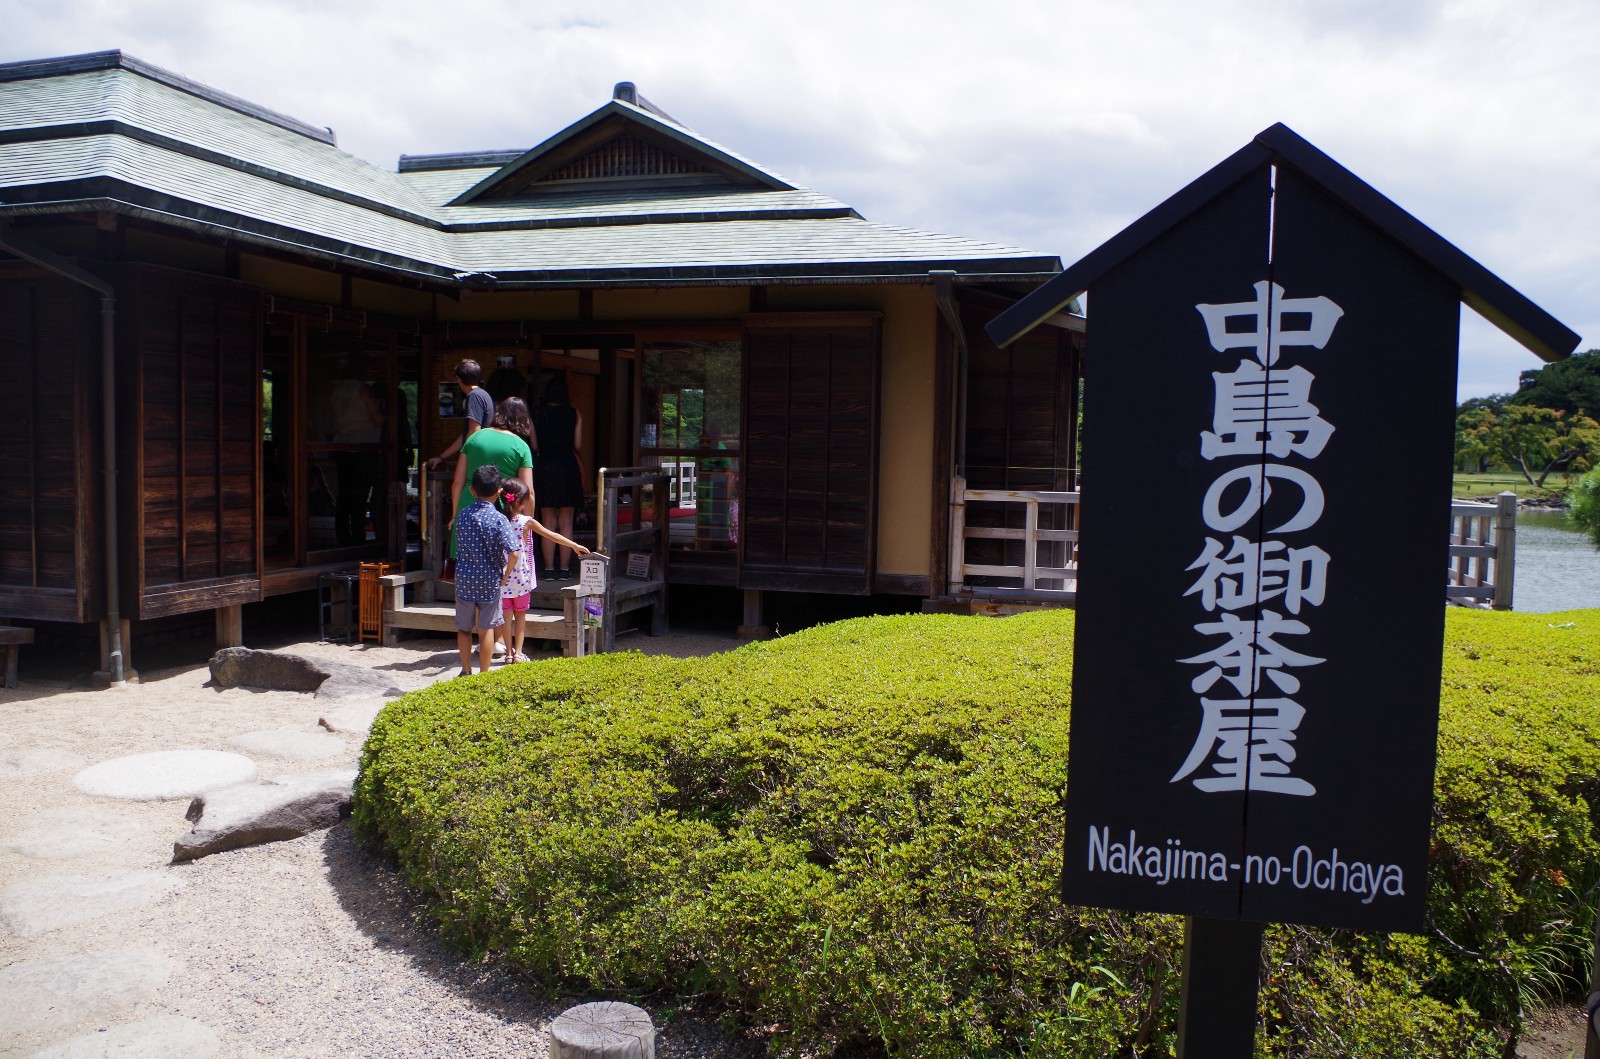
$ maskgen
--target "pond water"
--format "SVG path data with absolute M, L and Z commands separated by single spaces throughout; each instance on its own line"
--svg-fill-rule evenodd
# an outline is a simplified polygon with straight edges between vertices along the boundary
M 1573 609 L 1600 608 L 1600 554 L 1587 535 L 1570 528 L 1563 513 L 1518 511 L 1514 598 L 1514 611 L 1542 613 Z

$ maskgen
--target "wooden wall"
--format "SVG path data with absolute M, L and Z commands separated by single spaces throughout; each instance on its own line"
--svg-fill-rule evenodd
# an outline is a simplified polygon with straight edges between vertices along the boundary
M 741 549 L 740 588 L 861 594 L 872 592 L 876 534 L 880 356 L 877 314 L 847 314 L 772 314 L 758 324 L 751 317 L 745 339 L 743 497 L 739 531 Z
M 0 616 L 76 622 L 89 621 L 98 608 L 97 580 L 99 534 L 90 517 L 99 511 L 99 440 L 92 426 L 99 417 L 85 417 L 92 372 L 98 371 L 100 342 L 98 299 L 82 286 L 57 277 L 0 277 L 0 463 Z
M 124 514 L 123 557 L 124 600 L 132 617 L 149 618 L 261 599 L 259 543 L 259 383 L 263 310 L 259 287 L 150 266 L 127 266 L 119 271 L 119 379 L 123 402 L 118 419 L 126 464 L 122 469 Z

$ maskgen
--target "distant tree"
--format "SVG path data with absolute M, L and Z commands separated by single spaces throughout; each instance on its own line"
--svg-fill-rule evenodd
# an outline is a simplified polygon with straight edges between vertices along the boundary
M 1600 416 L 1600 349 L 1592 349 L 1563 360 L 1522 372 L 1519 381 L 1519 390 L 1507 399 L 1506 404 L 1547 408 L 1571 414 L 1582 413 Z
M 1493 424 L 1484 428 L 1484 443 L 1494 449 L 1499 460 L 1520 471 L 1531 486 L 1542 488 L 1551 472 L 1588 470 L 1600 455 L 1600 423 L 1586 415 L 1552 409 L 1511 404 L 1495 416 Z
M 1456 420 L 1454 465 L 1458 468 L 1483 473 L 1498 457 L 1498 449 L 1492 436 L 1498 422 L 1498 417 L 1510 395 L 1496 394 L 1485 397 L 1470 398 L 1460 403 Z

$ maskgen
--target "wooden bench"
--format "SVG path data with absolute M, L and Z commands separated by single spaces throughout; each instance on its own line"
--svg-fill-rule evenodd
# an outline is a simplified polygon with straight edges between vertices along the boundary
M 390 646 L 397 644 L 399 629 L 410 629 L 455 635 L 455 602 L 432 600 L 435 573 L 428 569 L 378 577 L 383 593 L 383 645 Z M 565 656 L 594 653 L 599 629 L 583 629 L 583 600 L 575 583 L 538 586 L 526 617 L 525 640 L 552 640 L 560 643 Z M 407 601 L 407 586 L 412 586 L 413 600 Z M 580 642 L 583 632 L 588 638 Z
M 0 659 L 3 659 L 4 671 L 4 687 L 9 689 L 17 686 L 18 679 L 17 674 L 18 660 L 21 645 L 34 642 L 34 632 L 32 628 L 0 626 Z

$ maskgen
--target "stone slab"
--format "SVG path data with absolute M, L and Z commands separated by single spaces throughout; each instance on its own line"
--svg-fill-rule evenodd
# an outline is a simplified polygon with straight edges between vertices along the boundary
M 4 1038 L 58 1030 L 92 1016 L 113 1013 L 154 995 L 180 967 L 179 963 L 151 946 L 132 946 L 15 963 L 0 970 L 0 997 L 4 997 L 7 1017 L 0 1021 L 0 1050 L 4 1050 Z
M 384 706 L 382 701 L 351 702 L 321 716 L 318 721 L 319 725 L 331 732 L 365 734 L 370 731 L 371 725 Z
M 296 838 L 334 825 L 350 814 L 351 790 L 358 770 L 351 768 L 280 776 L 268 781 L 215 790 L 191 803 L 187 816 L 196 826 L 174 843 L 173 864 L 221 852 L 269 842 Z
M 29 938 L 60 928 L 91 920 L 124 909 L 154 903 L 183 887 L 182 879 L 161 871 L 137 871 L 90 875 L 64 875 L 24 880 L 0 890 L 0 922 L 18 936 Z
M 98 853 L 127 845 L 143 830 L 139 822 L 98 808 L 75 807 L 49 810 L 30 819 L 26 830 L 5 837 L 0 846 L 39 859 L 64 858 Z
M 221 1051 L 221 1041 L 216 1033 L 200 1022 L 176 1016 L 158 1016 L 107 1028 L 102 1032 L 90 1033 L 51 1045 L 33 1054 L 30 1059 L 165 1059 L 209 1059 Z
M 81 768 L 88 760 L 80 755 L 59 749 L 34 747 L 12 749 L 0 751 L 0 778 L 17 778 Z
M 193 797 L 207 790 L 252 781 L 258 773 L 254 762 L 242 755 L 213 750 L 176 750 L 149 753 L 114 759 L 84 769 L 74 777 L 73 784 L 86 794 L 134 800 L 162 800 Z
M 321 732 L 307 732 L 292 730 L 270 730 L 245 733 L 229 739 L 229 744 L 251 755 L 300 762 L 320 761 L 336 755 L 349 754 L 344 742 Z

